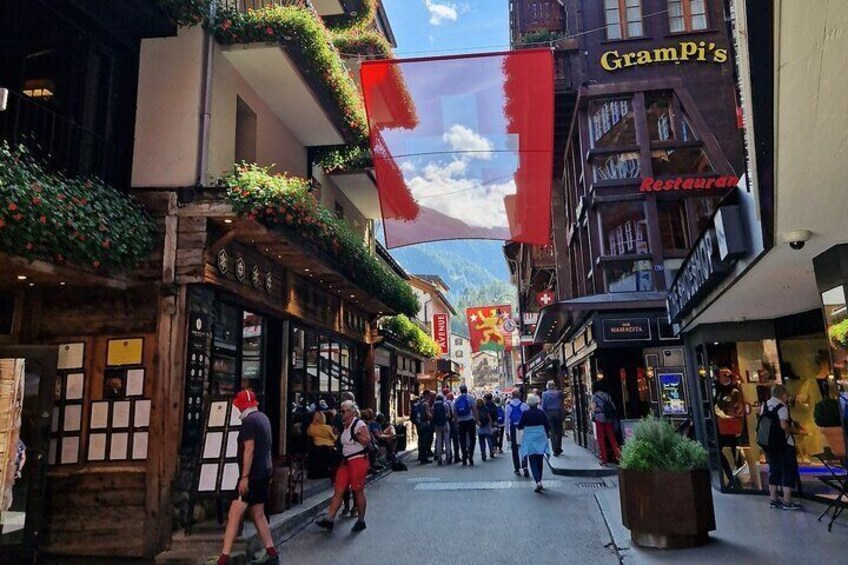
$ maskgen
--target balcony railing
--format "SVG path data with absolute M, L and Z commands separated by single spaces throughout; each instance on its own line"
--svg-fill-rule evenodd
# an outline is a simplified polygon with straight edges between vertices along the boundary
M 0 140 L 5 140 L 12 146 L 23 145 L 38 159 L 44 162 L 49 169 L 71 175 L 93 175 L 111 183 L 116 164 L 111 153 L 114 148 L 106 138 L 81 126 L 73 120 L 56 112 L 48 106 L 49 101 L 40 102 L 29 96 L 10 90 L 6 110 L 0 113 Z
M 300 6 L 312 8 L 311 0 L 219 0 L 219 7 L 222 9 L 234 10 L 240 12 L 246 12 L 250 10 L 257 10 L 268 7 L 275 6 Z

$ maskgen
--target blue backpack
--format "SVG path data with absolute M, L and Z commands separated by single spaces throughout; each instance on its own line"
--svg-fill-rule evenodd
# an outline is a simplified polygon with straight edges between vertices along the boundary
M 463 417 L 467 416 L 471 414 L 471 405 L 469 400 L 467 394 L 463 394 L 458 397 L 454 404 L 455 411 L 458 417 Z
M 522 403 L 517 404 L 519 405 L 511 404 L 512 408 L 510 412 L 510 421 L 511 425 L 517 426 L 520 422 L 522 414 Z
M 502 426 L 505 422 L 505 415 L 504 408 L 499 406 L 498 408 L 497 406 L 497 422 L 499 426 Z

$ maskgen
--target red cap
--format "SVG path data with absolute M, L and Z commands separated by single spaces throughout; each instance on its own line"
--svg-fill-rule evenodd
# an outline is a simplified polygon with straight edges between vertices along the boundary
M 258 400 L 255 393 L 249 390 L 242 390 L 233 398 L 233 405 L 242 412 L 248 408 L 259 406 L 258 405 Z

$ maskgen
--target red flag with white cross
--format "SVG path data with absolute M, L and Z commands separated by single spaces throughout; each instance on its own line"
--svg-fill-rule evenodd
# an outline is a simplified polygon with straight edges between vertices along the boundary
M 536 294 L 536 302 L 540 307 L 544 307 L 554 303 L 555 301 L 555 293 L 551 290 L 545 290 Z

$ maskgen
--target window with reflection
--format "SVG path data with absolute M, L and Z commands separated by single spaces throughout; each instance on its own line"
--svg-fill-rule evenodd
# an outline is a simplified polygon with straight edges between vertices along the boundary
M 624 292 L 645 292 L 655 290 L 653 279 L 653 270 L 651 260 L 633 260 L 631 261 L 616 261 L 604 264 L 604 271 L 607 288 L 607 292 L 613 293 Z
M 641 254 L 650 253 L 647 235 L 647 225 L 643 201 L 624 201 L 610 204 L 604 204 L 598 212 L 601 219 L 602 235 L 605 255 L 614 256 L 629 254 Z
M 592 100 L 589 105 L 590 127 L 592 147 L 599 148 L 633 145 L 637 144 L 635 119 L 632 98 L 623 98 Z
M 654 176 L 671 175 L 688 175 L 712 173 L 714 169 L 706 153 L 702 147 L 681 147 L 670 149 L 652 150 L 652 167 Z
M 638 150 L 633 152 L 615 153 L 599 155 L 593 156 L 591 160 L 594 178 L 595 182 L 636 178 L 641 175 L 640 158 Z
M 848 306 L 846 302 L 844 286 L 837 286 L 821 294 L 823 304 L 828 338 L 830 346 L 834 370 L 844 377 L 845 373 L 846 361 L 848 357 Z
M 689 247 L 688 221 L 687 217 L 685 200 L 673 200 L 669 201 L 659 200 L 657 204 L 658 217 L 660 228 L 661 239 L 664 252 L 673 254 L 676 253 L 685 253 Z
M 710 219 L 721 199 L 720 197 L 697 197 L 697 198 L 687 198 L 687 205 L 690 209 L 690 213 L 696 218 L 696 224 L 698 235 L 708 227 Z
M 671 141 L 675 139 L 675 119 L 671 92 L 649 92 L 645 94 L 646 113 L 649 136 L 651 141 Z

